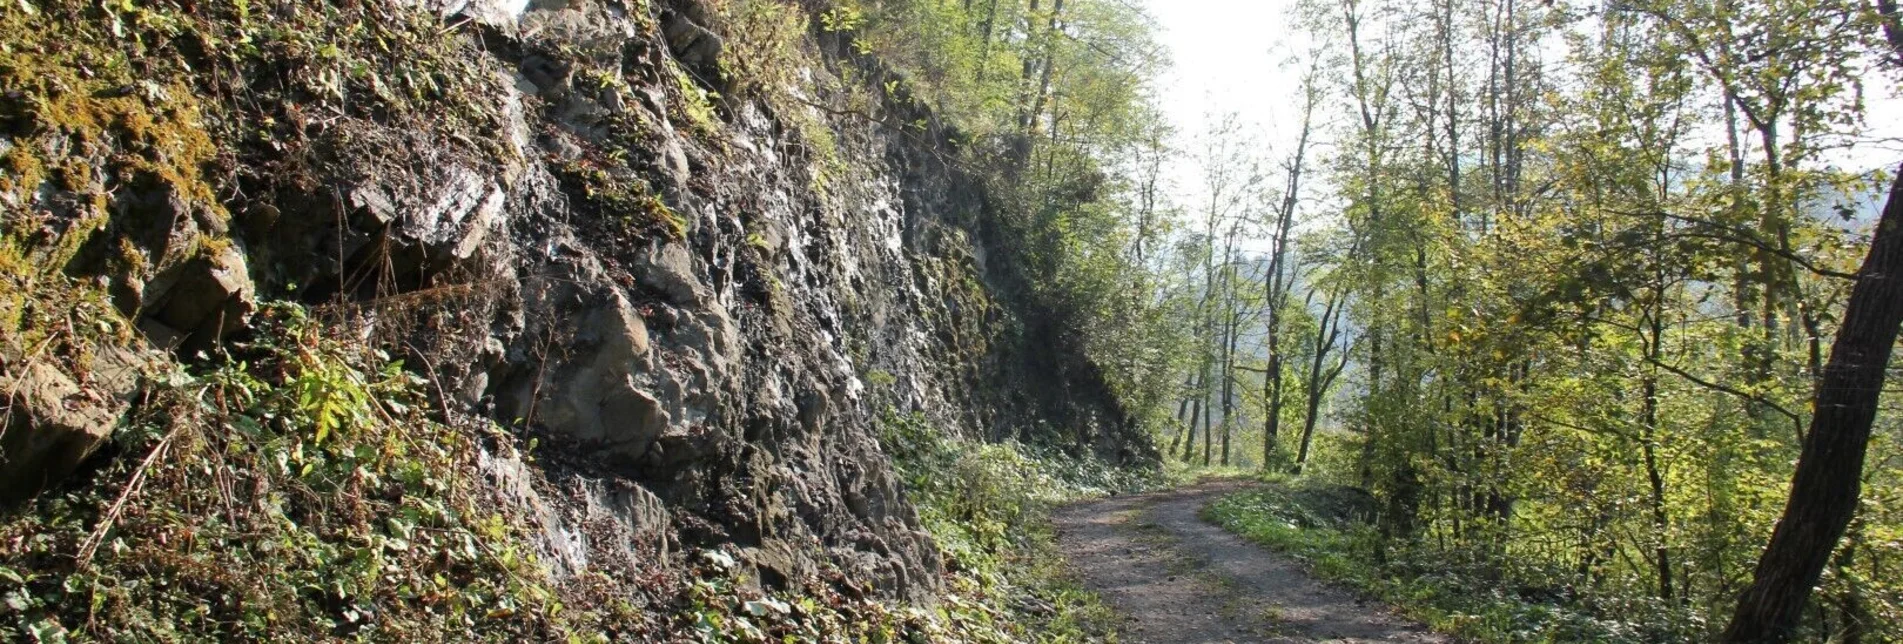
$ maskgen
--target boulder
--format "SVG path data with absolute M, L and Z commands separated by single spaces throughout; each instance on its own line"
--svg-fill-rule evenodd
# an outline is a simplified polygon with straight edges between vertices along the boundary
M 583 320 L 579 335 L 593 340 L 594 349 L 583 358 L 561 370 L 545 390 L 553 393 L 538 421 L 550 429 L 604 450 L 608 455 L 631 459 L 639 458 L 669 425 L 671 419 L 659 400 L 641 385 L 638 375 L 646 372 L 650 364 L 650 341 L 645 323 L 625 297 L 616 292 L 607 304 L 589 313 Z
M 53 364 L 42 362 L 29 363 L 14 373 L 0 373 L 0 422 L 0 503 L 13 503 L 26 499 L 67 476 L 109 439 L 129 408 L 149 359 L 142 353 L 116 347 L 101 347 L 90 361 L 89 376 L 84 384 Z
M 255 286 L 251 280 L 244 252 L 234 244 L 227 243 L 202 253 L 200 257 L 184 263 L 147 283 L 143 297 L 146 316 L 158 326 L 142 323 L 141 328 L 170 330 L 178 336 L 177 340 L 154 338 L 155 344 L 177 346 L 189 351 L 207 349 L 225 334 L 242 326 L 255 308 Z
M 686 247 L 678 243 L 661 242 L 649 248 L 636 268 L 639 281 L 644 285 L 662 292 L 672 302 L 679 305 L 690 306 L 702 302 L 707 296 L 694 272 L 691 257 Z
M 505 194 L 495 180 L 484 174 L 458 164 L 433 169 L 428 185 L 404 185 L 398 180 L 370 180 L 359 184 L 350 192 L 350 203 L 378 224 L 392 226 L 397 247 L 420 245 L 430 258 L 440 261 L 466 260 L 472 256 L 502 220 Z
M 687 12 L 670 12 L 663 25 L 663 32 L 671 53 L 684 65 L 698 71 L 713 70 L 717 72 L 716 62 L 724 47 L 724 41 L 697 21 Z M 711 80 L 718 79 L 718 75 L 707 78 Z

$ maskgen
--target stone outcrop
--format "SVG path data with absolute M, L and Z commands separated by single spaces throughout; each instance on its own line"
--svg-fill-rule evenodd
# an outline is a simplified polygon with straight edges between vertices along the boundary
M 534 459 L 500 448 L 482 465 L 499 496 L 540 523 L 541 547 L 557 575 L 674 560 L 704 548 L 729 548 L 769 583 L 804 583 L 827 569 L 885 594 L 916 595 L 935 591 L 940 565 L 877 440 L 888 414 L 919 414 L 953 432 L 995 439 L 1057 433 L 1114 460 L 1143 460 L 1145 444 L 1094 370 L 1029 305 L 996 294 L 1011 291 L 1010 252 L 981 182 L 949 163 L 960 138 L 914 101 L 882 91 L 887 72 L 833 35 L 814 33 L 806 94 L 823 101 L 861 90 L 885 113 L 870 119 L 815 107 L 790 115 L 757 98 L 729 94 L 718 14 L 697 0 L 626 4 L 604 0 L 405 3 L 464 29 L 482 90 L 447 105 L 494 128 L 462 131 L 361 116 L 337 117 L 299 144 L 297 163 L 250 177 L 217 212 L 165 191 L 122 197 L 165 231 L 114 230 L 99 237 L 154 257 L 150 275 L 102 269 L 151 344 L 188 356 L 242 330 L 260 300 L 287 298 L 356 312 L 394 346 L 420 354 L 449 404 L 539 442 Z M 44 463 L 43 473 L 7 470 L 8 478 L 43 480 L 85 458 L 123 410 L 124 388 L 74 406 L 84 387 L 54 371 L 20 370 L 8 413 L 34 433 L 7 436 L 7 457 Z M 828 146 L 815 144 L 814 127 L 827 128 Z

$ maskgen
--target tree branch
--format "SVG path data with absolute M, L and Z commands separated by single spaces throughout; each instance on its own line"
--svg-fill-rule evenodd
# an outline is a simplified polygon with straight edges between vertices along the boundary
M 1769 408 L 1792 421 L 1795 435 L 1800 444 L 1804 439 L 1803 421 L 1799 416 L 1759 394 L 1753 394 L 1718 383 L 1705 380 L 1682 369 L 1648 356 L 1647 362 L 1652 365 L 1685 379 L 1699 386 L 1735 396 Z

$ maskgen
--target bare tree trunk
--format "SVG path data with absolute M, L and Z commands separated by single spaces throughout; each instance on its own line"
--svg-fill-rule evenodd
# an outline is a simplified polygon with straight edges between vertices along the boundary
M 998 0 L 990 0 L 986 18 L 982 23 L 980 53 L 976 73 L 976 79 L 979 83 L 983 83 L 989 66 L 988 64 L 994 29 L 997 17 Z
M 1171 455 L 1175 454 L 1191 426 L 1189 421 L 1194 416 L 1186 416 L 1193 396 L 1190 392 L 1196 387 L 1195 373 L 1186 376 L 1184 385 L 1185 391 L 1183 398 L 1179 401 L 1179 408 L 1175 415 L 1178 425 L 1166 454 Z
M 1299 196 L 1307 149 L 1312 129 L 1312 117 L 1322 95 L 1315 80 L 1320 58 L 1317 57 L 1303 80 L 1304 102 L 1302 126 L 1294 152 L 1287 168 L 1287 180 L 1278 209 L 1273 251 L 1265 284 L 1265 330 L 1268 355 L 1264 381 L 1265 418 L 1262 469 L 1268 469 L 1278 448 L 1278 439 L 1283 401 L 1283 359 L 1281 347 L 1281 315 L 1287 299 L 1288 247 L 1292 235 L 1293 217 L 1299 205 Z
M 1234 376 L 1236 345 L 1239 334 L 1232 315 L 1225 329 L 1225 348 L 1222 369 L 1222 386 L 1221 390 L 1223 415 L 1220 463 L 1225 466 L 1230 465 L 1231 443 L 1234 425 Z
M 1182 457 L 1185 462 L 1191 462 L 1196 442 L 1197 425 L 1203 414 L 1203 391 L 1207 383 L 1206 373 L 1207 367 L 1205 362 L 1200 371 L 1196 374 L 1197 384 L 1190 393 L 1193 401 L 1187 426 L 1187 438 Z
M 1654 550 L 1659 598 L 1667 600 L 1673 600 L 1673 574 L 1667 535 L 1669 531 L 1669 516 L 1667 512 L 1664 481 L 1657 455 L 1658 427 L 1658 380 L 1655 370 L 1648 373 L 1642 382 L 1643 407 L 1641 417 L 1643 434 L 1641 441 L 1644 462 L 1651 495 L 1650 499 L 1653 527 L 1657 541 Z
M 1202 408 L 1203 414 L 1202 422 L 1203 434 L 1203 441 L 1202 464 L 1206 467 L 1211 465 L 1212 459 L 1213 432 L 1212 425 L 1212 414 L 1214 405 L 1213 401 L 1206 401 Z

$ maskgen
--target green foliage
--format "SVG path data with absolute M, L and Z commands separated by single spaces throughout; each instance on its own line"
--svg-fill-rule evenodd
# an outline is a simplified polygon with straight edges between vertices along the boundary
M 1656 618 L 1629 629 L 1614 619 L 1601 634 L 1559 625 L 1524 636 L 1498 625 L 1540 618 L 1461 607 L 1481 636 L 1675 640 L 1707 638 L 1723 625 L 1782 507 L 1814 383 L 1848 282 L 1867 224 L 1838 215 L 1889 178 L 1847 169 L 1825 151 L 1860 140 L 1865 111 L 1853 76 L 1874 70 L 1857 63 L 1888 55 L 1865 5 L 1831 0 L 1728 3 L 1641 2 L 1602 12 L 1587 3 L 1561 3 L 1502 14 L 1497 3 L 1451 0 L 1431 3 L 1304 2 L 1303 26 L 1334 47 L 1323 81 L 1331 92 L 1337 145 L 1322 163 L 1338 208 L 1329 213 L 1323 282 L 1344 286 L 1356 340 L 1354 383 L 1338 395 L 1336 415 L 1358 449 L 1337 450 L 1322 475 L 1367 489 L 1382 502 L 1374 546 L 1392 565 L 1366 573 L 1408 583 L 1447 570 L 1446 593 L 1487 594 L 1488 582 L 1565 596 L 1564 608 L 1602 621 L 1628 613 Z M 1853 529 L 1834 558 L 1805 625 L 1813 639 L 1895 639 L 1896 588 L 1871 581 L 1895 564 L 1896 549 Z M 1895 458 L 1894 406 L 1880 414 L 1872 462 Z M 1881 467 L 1864 478 L 1868 495 L 1892 499 L 1903 480 Z M 1896 517 L 1869 505 L 1861 529 L 1877 530 Z M 1459 56 L 1473 46 L 1495 47 L 1489 58 Z
M 687 221 L 667 204 L 645 181 L 628 173 L 624 167 L 611 169 L 591 160 L 579 160 L 562 165 L 555 174 L 582 204 L 592 209 L 600 221 L 612 224 L 622 231 L 638 234 L 657 234 L 672 239 L 684 239 L 687 232 Z
M 296 306 L 268 308 L 258 338 L 237 348 L 241 356 L 200 370 L 171 372 L 114 440 L 123 454 L 81 484 L 42 496 L 0 524 L 0 535 L 18 546 L 0 556 L 3 631 L 15 639 L 30 631 L 57 631 L 82 640 L 250 640 L 342 636 L 436 640 L 453 631 L 484 641 L 553 637 L 562 607 L 526 548 L 522 523 L 491 501 L 476 463 L 481 430 L 453 428 L 429 417 L 421 380 L 378 353 L 346 343 L 306 319 Z
M 950 125 L 962 151 L 952 161 L 984 182 L 999 234 L 985 241 L 997 259 L 990 269 L 1015 299 L 1029 304 L 1027 315 L 1052 323 L 1053 340 L 1068 344 L 1062 349 L 1085 355 L 1131 415 L 1153 426 L 1173 384 L 1170 365 L 1183 351 L 1181 308 L 1168 293 L 1170 279 L 1153 273 L 1141 248 L 1155 244 L 1167 215 L 1139 197 L 1141 178 L 1123 173 L 1145 149 L 1154 152 L 1164 129 L 1148 89 L 1153 74 L 1165 63 L 1151 38 L 1151 20 L 1131 4 L 1106 0 L 1075 0 L 1034 10 L 1020 2 L 954 3 L 907 0 L 879 3 L 844 2 L 819 17 L 821 29 L 849 33 L 855 45 L 898 73 L 881 77 L 887 106 L 898 106 L 907 119 L 915 102 L 931 109 L 931 116 Z M 911 127 L 932 136 L 933 124 L 914 122 Z
M 430 641 L 602 641 L 612 632 L 708 641 L 883 641 L 1056 642 L 1101 640 L 1109 613 L 1064 572 L 1043 514 L 1052 502 L 1138 484 L 1139 477 L 1099 464 L 1033 455 L 1014 445 L 974 445 L 942 437 L 918 419 L 895 416 L 887 436 L 924 518 L 954 570 L 935 606 L 842 596 L 836 586 L 818 585 L 762 594 L 728 553 L 708 550 L 683 571 L 651 577 L 608 578 L 596 572 L 556 585 L 537 561 L 528 519 L 495 498 L 478 462 L 481 449 L 512 451 L 513 437 L 487 425 L 450 426 L 433 417 L 424 381 L 381 353 L 310 320 L 298 306 L 268 307 L 255 340 L 236 346 L 234 356 L 197 369 L 171 372 L 114 440 L 122 455 L 74 485 L 41 496 L 0 521 L 0 537 L 20 546 L 0 554 L 0 637 L 87 641 L 328 639 L 333 637 Z
M 705 138 L 712 138 L 718 135 L 721 122 L 714 108 L 714 103 L 719 97 L 718 93 L 705 89 L 678 66 L 670 66 L 676 90 L 669 95 L 678 98 L 671 107 L 678 110 L 695 132 Z
M 1404 613 L 1438 630 L 1475 642 L 1645 642 L 1694 640 L 1699 630 L 1682 609 L 1657 602 L 1643 601 L 1596 605 L 1568 596 L 1565 590 L 1528 585 L 1526 580 L 1490 578 L 1448 562 L 1443 553 L 1426 550 L 1400 550 L 1384 547 L 1373 525 L 1352 518 L 1367 509 L 1356 504 L 1360 497 L 1345 489 L 1272 478 L 1267 486 L 1225 497 L 1205 508 L 1204 517 L 1252 541 L 1296 559 L 1315 574 L 1398 606 Z
M 1147 476 L 1096 461 L 1039 453 L 1018 443 L 981 443 L 948 436 L 921 416 L 891 413 L 885 419 L 881 444 L 890 456 L 923 525 L 937 542 L 957 593 L 991 602 L 996 621 L 987 622 L 988 630 L 972 632 L 975 641 L 1026 641 L 1049 642 L 1098 641 L 1109 635 L 1109 611 L 1065 574 L 1046 513 L 1058 502 L 1146 486 Z M 1046 615 L 1020 613 L 1027 603 L 1053 607 Z

